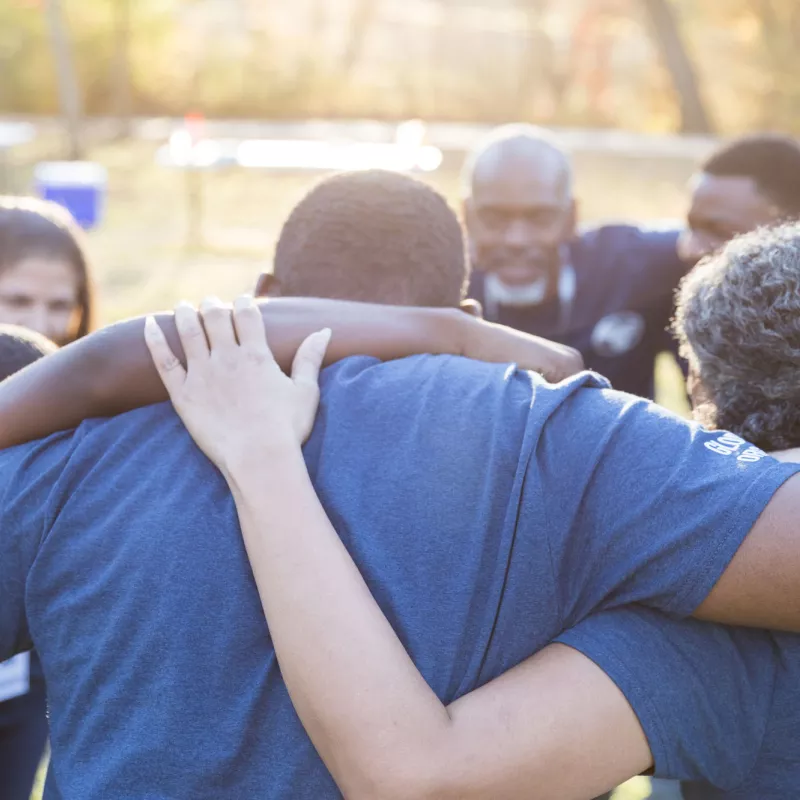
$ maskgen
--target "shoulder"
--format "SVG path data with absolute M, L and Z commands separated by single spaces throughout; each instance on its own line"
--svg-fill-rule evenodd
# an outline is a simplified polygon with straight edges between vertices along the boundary
M 207 461 L 195 444 L 170 402 L 164 402 L 133 410 L 113 417 L 87 420 L 74 431 L 70 458 L 66 464 L 62 484 L 75 489 L 85 479 L 101 474 L 104 478 L 102 486 L 111 485 L 105 479 L 113 475 L 137 485 L 160 480 L 167 474 L 173 479 L 176 470 L 189 471 L 193 464 L 203 464 Z
M 612 224 L 588 227 L 581 230 L 577 238 L 578 242 L 583 246 L 589 248 L 600 248 L 614 250 L 624 249 L 632 246 L 645 247 L 669 244 L 675 244 L 683 227 L 675 221 L 660 223 L 656 222 L 644 225 L 618 224 Z
M 574 242 L 571 250 L 574 269 L 588 281 L 603 281 L 610 291 L 623 292 L 625 303 L 638 307 L 648 307 L 656 304 L 671 308 L 673 292 L 688 269 L 678 256 L 677 243 L 681 228 L 674 226 L 643 227 L 627 225 L 608 225 L 583 232 Z
M 54 481 L 67 462 L 73 449 L 75 436 L 73 430 L 54 434 L 44 439 L 38 440 L 0 451 L 0 494 L 14 493 L 15 487 L 22 491 L 25 487 Z
M 627 264 L 641 265 L 643 261 L 665 261 L 674 266 L 680 265 L 676 247 L 681 228 L 675 225 L 653 226 L 639 226 L 616 224 L 592 228 L 582 231 L 573 244 L 573 253 L 577 261 L 583 260 L 598 261 L 617 265 L 618 269 Z
M 416 355 L 385 362 L 372 357 L 360 356 L 346 358 L 326 368 L 321 375 L 321 387 L 323 392 L 362 390 L 368 388 L 386 392 L 400 384 L 411 392 L 418 391 L 420 384 L 440 383 L 453 386 L 459 393 L 465 388 L 477 384 L 481 386 L 501 389 L 508 384 L 517 372 L 510 363 L 488 363 L 451 355 Z

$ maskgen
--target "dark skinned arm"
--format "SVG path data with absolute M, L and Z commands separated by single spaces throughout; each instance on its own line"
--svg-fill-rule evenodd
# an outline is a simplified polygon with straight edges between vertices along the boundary
M 457 309 L 398 307 L 302 298 L 261 301 L 260 308 L 276 359 L 286 372 L 300 343 L 312 332 L 328 326 L 333 332 L 326 364 L 358 353 L 388 360 L 423 353 L 461 355 L 490 362 L 515 362 L 556 382 L 583 368 L 581 356 L 573 349 L 477 319 Z M 12 446 L 77 426 L 84 419 L 110 416 L 169 399 L 144 344 L 144 316 L 109 326 L 33 364 L 0 385 L 0 448 Z M 175 354 L 184 358 L 172 313 L 155 315 Z

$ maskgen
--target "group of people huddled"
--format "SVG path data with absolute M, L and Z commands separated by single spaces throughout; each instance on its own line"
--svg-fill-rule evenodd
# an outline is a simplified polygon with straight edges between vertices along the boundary
M 94 287 L 81 235 L 65 210 L 43 201 L 0 199 L 0 662 L 0 800 L 27 800 L 48 740 L 50 753 L 44 800 L 279 798 L 398 800 L 536 798 L 590 800 L 636 775 L 653 775 L 653 797 L 693 800 L 787 800 L 800 792 L 800 142 L 772 134 L 725 143 L 696 170 L 685 223 L 672 229 L 629 225 L 579 226 L 570 159 L 546 131 L 512 125 L 498 130 L 466 161 L 462 222 L 438 192 L 414 178 L 377 170 L 326 177 L 299 202 L 282 227 L 271 272 L 230 306 L 215 298 L 94 331 Z M 653 403 L 656 356 L 673 351 L 684 366 L 695 420 L 687 421 Z

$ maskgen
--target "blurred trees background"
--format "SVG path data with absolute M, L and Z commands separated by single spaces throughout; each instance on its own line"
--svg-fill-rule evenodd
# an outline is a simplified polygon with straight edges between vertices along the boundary
M 522 119 L 563 126 L 623 127 L 635 130 L 733 133 L 748 129 L 778 129 L 800 133 L 800 2 L 796 0 L 2 0 L 0 7 L 0 113 L 98 115 L 117 118 L 123 133 L 131 116 L 178 116 L 197 109 L 209 116 L 244 118 L 410 118 L 491 122 Z

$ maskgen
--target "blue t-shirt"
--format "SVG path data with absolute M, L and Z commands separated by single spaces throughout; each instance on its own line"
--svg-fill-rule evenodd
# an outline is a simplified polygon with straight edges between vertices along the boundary
M 508 669 L 593 610 L 636 600 L 687 615 L 704 599 L 773 493 L 799 467 L 780 464 L 718 434 L 708 434 L 640 400 L 599 388 L 605 384 L 588 373 L 554 387 L 527 372 L 450 357 L 424 356 L 383 364 L 364 358 L 347 360 L 323 372 L 321 409 L 305 453 L 310 475 L 332 521 L 391 623 L 432 688 L 446 703 Z M 194 444 L 170 406 L 164 403 L 0 453 L 0 659 L 36 644 L 49 689 L 52 757 L 46 797 L 322 798 L 339 796 L 297 719 L 283 685 L 225 481 Z
M 654 757 L 655 776 L 697 782 L 686 789 L 687 797 L 697 796 L 709 800 L 780 800 L 797 796 L 800 785 L 800 636 L 726 627 L 690 620 L 678 620 L 642 607 L 629 607 L 592 615 L 557 639 L 576 649 L 596 663 L 620 688 L 640 721 Z
M 679 230 L 648 230 L 626 225 L 607 225 L 583 233 L 569 245 L 570 276 L 566 294 L 538 305 L 519 306 L 487 302 L 484 274 L 475 272 L 468 294 L 483 303 L 487 318 L 514 328 L 566 344 L 580 351 L 587 367 L 607 377 L 615 389 L 646 397 L 653 397 L 655 356 L 666 349 L 675 352 L 675 344 L 667 331 L 674 309 L 674 293 L 687 268 L 675 252 Z

